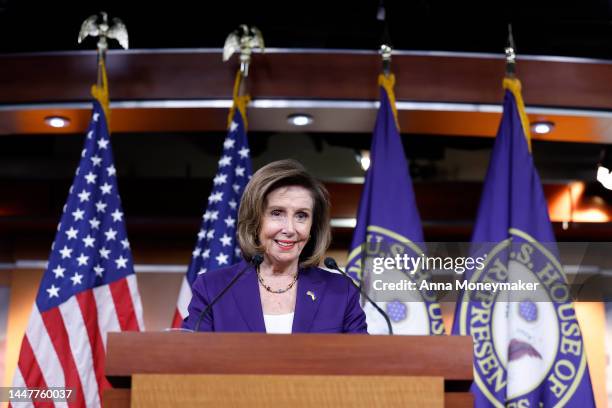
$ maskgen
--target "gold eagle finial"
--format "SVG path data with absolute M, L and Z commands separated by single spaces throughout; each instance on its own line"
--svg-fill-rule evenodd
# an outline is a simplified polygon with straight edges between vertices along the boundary
M 105 12 L 101 12 L 100 15 L 93 15 L 84 20 L 81 26 L 78 38 L 79 45 L 87 36 L 98 37 L 98 41 L 97 45 L 99 53 L 104 53 L 108 48 L 108 43 L 107 39 L 113 39 L 117 40 L 121 47 L 125 49 L 129 48 L 128 32 L 124 23 L 119 18 L 113 18 L 111 26 L 109 25 L 108 18 L 108 14 Z
M 260 30 L 255 27 L 250 28 L 246 25 L 242 24 L 239 28 L 228 35 L 225 42 L 223 50 L 223 62 L 228 61 L 233 54 L 237 52 L 240 52 L 241 71 L 245 77 L 248 76 L 248 66 L 249 66 L 253 49 L 258 48 L 263 52 L 265 48 L 262 34 Z

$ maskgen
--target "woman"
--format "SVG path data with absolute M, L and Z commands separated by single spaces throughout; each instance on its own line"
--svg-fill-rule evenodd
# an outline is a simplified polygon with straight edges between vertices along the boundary
M 237 233 L 244 260 L 233 266 L 199 275 L 192 287 L 193 296 L 188 309 L 189 314 L 183 324 L 183 328 L 194 329 L 198 319 L 211 300 L 224 290 L 236 275 L 245 270 L 228 292 L 223 295 L 202 318 L 198 331 L 213 331 L 287 333 L 305 332 L 328 333 L 367 333 L 367 327 L 364 313 L 359 305 L 359 293 L 344 276 L 328 272 L 317 267 L 331 242 L 329 196 L 324 186 L 309 174 L 302 165 L 293 160 L 282 160 L 268 164 L 255 173 L 246 187 L 241 200 L 238 217 Z M 248 263 L 262 255 L 263 260 L 258 268 Z

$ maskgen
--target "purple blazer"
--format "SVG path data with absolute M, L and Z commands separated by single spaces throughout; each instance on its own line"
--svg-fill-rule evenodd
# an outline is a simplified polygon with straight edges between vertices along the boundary
M 326 271 L 319 268 L 312 267 L 299 270 L 295 311 L 292 329 L 292 333 L 368 333 L 365 315 L 359 303 L 359 292 L 344 276 Z M 235 284 L 212 308 L 212 312 L 201 321 L 199 331 L 239 332 L 266 332 L 256 272 L 254 266 L 249 266 L 247 271 Z M 201 312 L 217 294 L 221 292 L 235 275 L 247 265 L 246 260 L 226 268 L 212 271 L 198 276 L 192 287 L 193 296 L 188 308 L 188 314 L 181 327 L 193 330 Z M 314 301 L 308 292 L 314 294 Z

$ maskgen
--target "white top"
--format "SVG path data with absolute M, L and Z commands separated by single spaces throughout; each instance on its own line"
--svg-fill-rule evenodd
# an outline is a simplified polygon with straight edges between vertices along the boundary
M 290 334 L 292 331 L 292 325 L 294 317 L 294 312 L 289 313 L 277 315 L 268 315 L 264 314 L 264 320 L 267 333 L 286 334 Z

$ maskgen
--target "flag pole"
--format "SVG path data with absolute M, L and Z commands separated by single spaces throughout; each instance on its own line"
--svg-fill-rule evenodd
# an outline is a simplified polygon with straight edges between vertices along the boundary
M 382 71 L 384 75 L 388 77 L 391 73 L 391 64 L 392 48 L 390 45 L 382 43 L 380 47 L 379 52 L 381 56 L 382 60 Z
M 508 34 L 507 47 L 505 48 L 506 62 L 506 77 L 510 78 L 514 78 L 516 73 L 516 49 L 513 37 L 512 29 L 512 25 L 508 23 Z
M 123 49 L 129 49 L 129 41 L 127 29 L 124 23 L 119 18 L 113 18 L 112 24 L 109 24 L 108 14 L 102 10 L 98 15 L 93 15 L 84 20 L 79 31 L 78 40 L 79 45 L 87 36 L 98 37 L 97 48 L 97 79 L 96 84 L 92 86 L 91 90 L 92 96 L 100 102 L 103 108 L 107 122 L 110 128 L 110 110 L 109 106 L 110 102 L 106 70 L 105 65 L 106 52 L 108 48 L 108 39 L 116 39 Z
M 526 113 L 524 102 L 522 96 L 522 85 L 516 74 L 516 50 L 512 30 L 512 25 L 508 23 L 508 43 L 505 49 L 506 61 L 505 76 L 503 80 L 503 88 L 509 90 L 514 95 L 516 102 L 524 133 L 527 143 L 530 154 L 532 150 L 529 120 Z
M 385 89 L 392 111 L 397 130 L 399 131 L 399 122 L 397 112 L 395 95 L 394 91 L 395 81 L 395 77 L 391 70 L 391 63 L 392 47 L 383 43 L 379 49 L 379 53 L 382 59 L 382 72 L 378 78 L 378 85 Z
M 387 77 L 391 74 L 391 65 L 392 44 L 389 31 L 389 24 L 387 20 L 387 13 L 385 5 L 383 0 L 379 0 L 379 7 L 378 7 L 376 19 L 382 22 L 383 26 L 382 34 L 380 39 L 381 45 L 379 49 L 379 53 L 382 58 L 382 70 L 383 74 Z
M 247 128 L 246 115 L 246 107 L 250 99 L 247 89 L 247 81 L 253 50 L 258 47 L 263 54 L 265 47 L 261 31 L 255 27 L 250 28 L 246 25 L 242 25 L 227 36 L 223 50 L 223 62 L 228 61 L 234 53 L 240 53 L 240 67 L 236 74 L 233 90 L 233 103 L 228 116 L 228 129 L 233 120 L 235 109 L 238 108 L 241 113 L 245 123 L 244 123 Z

